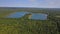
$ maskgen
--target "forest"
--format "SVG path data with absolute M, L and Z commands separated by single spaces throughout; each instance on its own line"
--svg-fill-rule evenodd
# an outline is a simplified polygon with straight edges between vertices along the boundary
M 0 7 L 0 34 L 60 34 L 60 17 L 56 17 L 56 16 L 60 16 L 60 9 L 58 8 L 52 8 L 54 9 L 50 8 L 16 8 L 12 7 L 14 8 L 10 7 L 12 8 L 4 7 Z M 4 18 L 5 16 L 13 12 L 18 12 L 16 11 L 20 12 L 18 11 L 26 11 L 36 13 L 44 13 L 48 14 L 48 19 L 46 20 L 38 20 L 28 19 L 26 14 L 25 16 L 24 16 L 20 18 Z

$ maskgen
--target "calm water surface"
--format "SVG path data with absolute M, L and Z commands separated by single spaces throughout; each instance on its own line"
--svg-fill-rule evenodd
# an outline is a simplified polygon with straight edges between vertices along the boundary
M 47 14 L 37 13 L 30 13 L 32 14 L 31 19 L 42 20 L 46 20 L 47 18 Z M 27 14 L 28 13 L 30 12 L 17 12 L 15 13 L 11 13 L 11 14 L 6 17 L 8 18 L 20 18 Z
M 47 18 L 47 14 L 38 13 L 40 14 L 36 13 L 34 13 L 33 12 L 32 17 L 31 19 L 42 20 L 46 20 Z
M 29 12 L 17 12 L 15 13 L 11 13 L 11 14 L 6 17 L 8 18 L 20 18 L 24 16 L 24 15 L 28 13 Z

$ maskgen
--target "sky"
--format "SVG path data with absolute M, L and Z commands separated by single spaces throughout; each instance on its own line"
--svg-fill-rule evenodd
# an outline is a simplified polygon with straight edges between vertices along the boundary
M 0 7 L 31 7 L 44 8 L 60 8 L 60 0 L 0 0 Z

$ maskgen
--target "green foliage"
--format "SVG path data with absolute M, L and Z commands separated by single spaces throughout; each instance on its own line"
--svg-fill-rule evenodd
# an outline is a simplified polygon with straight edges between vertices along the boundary
M 8 9 L 6 9 L 2 8 L 4 9 L 0 8 L 0 34 L 60 34 L 60 32 L 58 32 L 57 27 L 57 25 L 55 21 L 54 22 L 55 17 L 54 16 L 59 14 L 60 16 L 60 11 L 56 12 L 57 11 L 53 10 L 48 9 L 50 10 L 45 9 L 43 10 L 44 9 L 41 10 L 36 8 L 36 9 L 31 8 L 33 9 L 24 8 L 26 9 L 13 9 L 15 8 L 11 9 L 6 8 Z M 28 11 L 36 13 L 49 13 L 49 17 L 48 15 L 49 20 L 32 20 L 27 18 L 27 16 L 25 16 L 21 18 L 18 19 L 14 18 L 2 18 L 4 17 L 8 15 L 8 14 L 13 12 L 17 12 L 18 11 Z M 57 20 L 57 19 L 56 18 L 56 20 Z M 60 23 L 60 22 L 59 21 L 59 23 Z
M 57 28 L 55 23 L 53 21 L 45 20 L 31 20 L 24 16 L 24 17 L 17 19 L 13 18 L 15 19 L 9 18 L 11 19 L 8 18 L 3 19 L 5 18 L 2 19 L 1 17 L 0 22 L 0 34 L 59 34 L 59 32 L 57 32 Z

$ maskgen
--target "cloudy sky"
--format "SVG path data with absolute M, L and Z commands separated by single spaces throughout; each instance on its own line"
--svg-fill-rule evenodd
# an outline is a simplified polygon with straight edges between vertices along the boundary
M 45 8 L 60 8 L 60 0 L 0 0 L 0 7 L 32 7 Z

